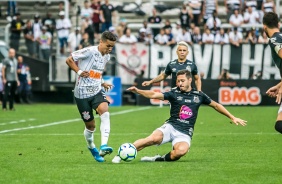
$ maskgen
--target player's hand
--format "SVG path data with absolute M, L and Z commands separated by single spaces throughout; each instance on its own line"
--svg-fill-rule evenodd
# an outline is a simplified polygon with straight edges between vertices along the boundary
M 114 86 L 114 85 L 106 83 L 103 83 L 102 86 L 102 88 L 103 86 L 106 92 L 113 88 Z
M 270 97 L 275 98 L 276 97 L 278 93 L 278 89 L 277 86 L 274 86 L 270 88 L 266 91 L 266 94 Z
M 235 125 L 239 125 L 246 126 L 247 125 L 246 122 L 248 121 L 244 120 L 243 120 L 239 118 L 234 117 L 234 118 L 230 120 L 233 121 L 229 123 L 234 123 Z
M 136 93 L 138 88 L 137 88 L 134 86 L 131 87 L 126 90 Z
M 89 77 L 89 72 L 87 71 L 83 71 L 80 75 L 80 77 L 84 77 L 85 78 Z
M 278 91 L 276 97 L 276 103 L 279 104 L 281 103 L 282 93 L 282 85 L 276 90 Z
M 147 86 L 151 85 L 151 81 L 144 81 L 142 84 L 142 86 Z

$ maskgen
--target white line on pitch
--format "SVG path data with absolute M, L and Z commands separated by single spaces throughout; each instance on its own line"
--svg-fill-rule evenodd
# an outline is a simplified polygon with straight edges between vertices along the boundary
M 0 123 L 0 125 L 14 124 L 27 122 L 30 121 L 34 121 L 37 119 L 31 118 L 29 119 L 26 120 L 26 119 L 15 121 L 8 122 L 4 123 Z
M 238 133 L 234 132 L 236 133 L 196 133 L 192 136 L 220 136 L 233 135 L 235 136 L 240 135 L 280 135 L 279 133 L 273 132 L 254 132 Z M 2 134 L 8 136 L 12 136 L 16 135 L 17 136 L 79 136 L 83 135 L 81 134 L 64 133 L 62 134 L 26 134 L 17 134 L 12 133 L 8 134 Z M 113 133 L 109 134 L 112 136 L 120 136 L 137 135 L 148 135 L 152 132 L 147 132 L 149 133 Z M 101 135 L 98 132 L 94 134 L 97 135 Z
M 75 119 L 67 120 L 62 121 L 54 122 L 40 125 L 34 126 L 25 127 L 12 129 L 6 130 L 4 130 L 0 131 L 0 134 L 10 132 L 20 131 L 23 130 L 39 128 L 51 126 L 56 125 L 68 123 L 72 122 L 83 121 L 79 118 Z M 140 108 L 136 108 L 138 109 L 132 108 L 134 109 L 127 110 L 116 112 L 111 113 L 111 116 L 122 114 L 124 114 L 137 111 L 146 110 L 151 108 L 153 107 L 142 107 Z

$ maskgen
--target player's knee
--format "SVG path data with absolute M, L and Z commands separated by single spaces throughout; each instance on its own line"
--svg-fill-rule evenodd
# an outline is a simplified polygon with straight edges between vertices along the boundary
M 176 150 L 175 149 L 176 154 L 175 157 L 178 158 L 182 157 L 183 156 L 187 153 L 188 150 L 183 148 L 184 149 L 181 148 Z
M 95 122 L 93 119 L 92 121 L 86 122 L 85 123 L 85 127 L 89 130 L 94 131 L 96 126 L 95 127 Z
M 110 113 L 108 112 L 103 112 L 100 117 L 102 118 L 109 119 L 110 117 Z
M 275 130 L 279 132 L 280 133 L 282 133 L 282 121 L 280 120 L 281 121 L 277 121 L 275 125 Z

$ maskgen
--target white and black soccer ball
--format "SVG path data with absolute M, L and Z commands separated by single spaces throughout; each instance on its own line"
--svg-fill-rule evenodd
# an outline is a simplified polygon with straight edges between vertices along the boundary
M 137 150 L 135 146 L 131 143 L 125 143 L 121 145 L 118 150 L 118 155 L 121 159 L 122 160 L 128 162 L 129 162 L 135 159 L 137 155 Z

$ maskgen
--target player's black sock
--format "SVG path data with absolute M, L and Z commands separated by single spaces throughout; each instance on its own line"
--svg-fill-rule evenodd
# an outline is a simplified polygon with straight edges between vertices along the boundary
M 165 161 L 164 157 L 163 156 L 161 157 L 157 157 L 155 161 Z
M 168 162 L 172 161 L 176 161 L 180 159 L 181 158 L 177 158 L 173 160 L 172 160 L 170 156 L 171 153 L 170 152 L 165 155 L 161 157 L 156 158 L 155 162 L 156 161 L 168 161 Z
M 276 122 L 275 126 L 275 130 L 282 134 L 282 121 L 280 120 Z

